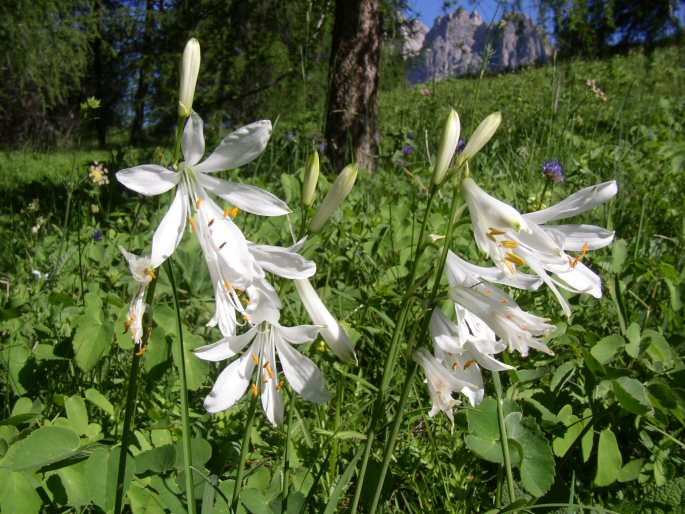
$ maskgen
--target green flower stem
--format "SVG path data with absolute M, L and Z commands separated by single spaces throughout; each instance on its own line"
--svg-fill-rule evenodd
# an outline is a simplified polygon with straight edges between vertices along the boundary
M 451 242 L 453 231 L 462 211 L 458 209 L 460 197 L 459 193 L 460 187 L 460 174 L 455 178 L 456 184 L 451 202 L 449 220 L 445 240 L 439 260 L 437 271 L 430 296 L 425 303 L 425 308 L 418 332 L 414 331 L 408 341 L 407 346 L 407 353 L 409 361 L 409 367 L 403 387 L 391 431 L 385 446 L 380 474 L 369 513 L 373 514 L 377 508 L 385 478 L 392 455 L 396 439 L 403 420 L 404 409 L 418 365 L 410 358 L 416 334 L 418 333 L 419 340 L 423 340 L 427 333 L 432 309 L 438 294 L 440 282 Z
M 289 493 L 289 449 L 295 406 L 294 402 L 296 397 L 293 393 L 289 393 L 289 398 L 288 415 L 286 431 L 286 437 L 284 450 L 282 482 L 282 489 L 281 512 L 287 512 L 287 500 Z
M 175 166 L 180 159 L 181 153 L 181 145 L 183 130 L 187 118 L 180 117 L 178 121 L 177 127 L 176 138 L 173 157 L 173 162 Z
M 126 463 L 126 459 L 131 438 L 131 428 L 134 416 L 136 401 L 139 369 L 142 355 L 135 346 L 132 352 L 132 361 L 128 380 L 128 384 L 121 444 L 121 449 L 118 466 L 115 505 L 114 513 L 119 514 L 123 505 L 124 485 Z M 156 284 L 156 280 L 152 280 L 148 287 L 145 302 L 149 305 L 153 300 Z M 151 326 L 144 327 L 141 347 L 145 347 L 149 340 L 151 333 Z M 144 324 L 146 320 L 144 317 Z
M 376 433 L 376 426 L 384 411 L 384 402 L 386 394 L 399 351 L 399 342 L 403 334 L 409 312 L 413 304 L 413 294 L 405 300 L 397 319 L 388 354 L 381 379 L 381 383 L 377 392 L 371 418 L 366 433 L 366 437 L 364 452 L 360 466 L 353 500 L 350 512 L 355 514 L 357 510 L 368 462 Z M 416 253 L 411 267 L 407 282 L 407 291 L 413 291 L 418 269 L 418 263 L 425 248 L 424 242 L 430 211 L 435 197 L 440 187 L 431 186 L 428 197 L 418 240 Z
M 258 396 L 253 395 L 250 405 L 245 425 L 243 440 L 241 446 L 238 468 L 237 468 L 233 494 L 231 504 L 231 512 L 237 512 L 237 509 L 242 486 L 243 477 L 250 443 L 252 429 L 253 427 L 258 400 Z
M 500 436 L 500 441 L 502 449 L 509 495 L 509 504 L 513 503 L 516 499 L 513 476 L 509 451 L 507 434 L 504 417 L 503 408 L 502 386 L 498 372 L 494 371 L 492 373 L 496 395 L 497 405 L 498 421 Z
M 187 504 L 189 514 L 195 514 L 196 510 L 196 504 L 195 500 L 191 466 L 192 464 L 191 439 L 189 415 L 188 396 L 185 363 L 182 323 L 177 291 L 171 262 L 168 258 L 165 263 L 165 267 L 170 279 L 177 321 L 179 354 L 178 371 L 179 371 L 180 387 L 182 426 L 182 444 L 184 460 L 184 468 L 186 488 Z

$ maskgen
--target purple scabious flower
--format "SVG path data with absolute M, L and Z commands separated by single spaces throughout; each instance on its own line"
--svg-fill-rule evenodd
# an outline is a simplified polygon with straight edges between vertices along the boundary
M 97 242 L 102 240 L 103 238 L 103 236 L 101 232 L 97 229 L 93 229 L 93 231 L 92 236 L 93 240 Z
M 464 139 L 460 138 L 459 137 L 456 148 L 456 153 L 460 154 L 464 149 L 466 145 L 466 141 Z
M 404 145 L 402 149 L 402 152 L 405 154 L 409 154 L 413 153 L 414 149 L 411 145 Z
M 294 139 L 294 135 L 292 131 L 288 131 L 285 136 L 286 141 L 289 142 L 293 140 Z
M 548 180 L 554 183 L 560 184 L 564 182 L 564 174 L 562 166 L 559 160 L 549 160 L 544 163 L 542 167 L 543 176 Z
M 320 142 L 317 146 L 318 151 L 321 153 L 325 152 L 326 146 L 325 142 Z

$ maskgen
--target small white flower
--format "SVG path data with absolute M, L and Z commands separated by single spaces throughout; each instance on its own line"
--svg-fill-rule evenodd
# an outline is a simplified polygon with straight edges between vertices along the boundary
M 454 422 L 453 411 L 454 407 L 461 405 L 460 401 L 453 398 L 452 393 L 460 390 L 463 384 L 458 381 L 442 363 L 425 348 L 420 348 L 412 354 L 412 359 L 419 364 L 422 368 L 426 377 L 426 381 L 431 399 L 432 407 L 428 414 L 431 418 L 441 411 L 445 413 L 452 422 Z

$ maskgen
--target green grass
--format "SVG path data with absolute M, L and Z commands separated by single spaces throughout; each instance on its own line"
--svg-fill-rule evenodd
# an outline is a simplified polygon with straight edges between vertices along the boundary
M 564 62 L 483 79 L 458 79 L 388 92 L 381 97 L 381 151 L 376 175 L 360 174 L 353 191 L 321 234 L 309 242 L 304 254 L 317 262 L 316 288 L 355 343 L 359 365 L 342 365 L 320 341 L 300 349 L 320 367 L 334 399 L 320 406 L 288 393 L 286 402 L 294 417 L 290 431 L 272 428 L 258 411 L 240 508 L 256 513 L 279 509 L 285 440 L 289 437 L 289 511 L 320 512 L 327 508 L 344 512 L 351 505 L 356 479 L 346 471 L 363 441 L 397 316 L 409 298 L 405 282 L 416 248 L 435 153 L 448 108 L 456 108 L 462 120 L 462 137 L 466 139 L 484 116 L 498 109 L 504 117 L 500 130 L 470 165 L 471 175 L 489 192 L 526 212 L 556 202 L 584 186 L 616 179 L 620 194 L 610 203 L 574 220 L 613 228 L 617 238 L 610 248 L 591 252 L 582 260 L 602 276 L 604 298 L 570 297 L 574 315 L 566 320 L 549 292 L 515 294 L 520 307 L 550 318 L 557 328 L 548 343 L 556 355 L 500 355 L 518 371 L 502 374 L 507 409 L 523 415 L 515 445 L 538 455 L 514 470 L 517 497 L 530 497 L 530 479 L 543 481 L 535 472 L 554 478 L 531 512 L 567 512 L 583 505 L 623 512 L 668 512 L 680 505 L 685 487 L 682 447 L 685 423 L 683 291 L 685 282 L 684 169 L 685 65 L 682 48 L 673 47 L 597 61 Z M 145 250 L 169 199 L 165 196 L 143 200 L 122 190 L 114 180 L 102 189 L 86 179 L 90 160 L 105 161 L 111 171 L 146 162 L 169 163 L 169 148 L 39 152 L 23 151 L 0 153 L 0 188 L 9 200 L 0 208 L 1 230 L 0 364 L 1 392 L 0 460 L 40 427 L 61 426 L 77 432 L 81 451 L 47 466 L 8 471 L 0 461 L 0 484 L 12 484 L 26 513 L 41 504 L 47 513 L 108 507 L 90 466 L 106 464 L 111 447 L 120 441 L 131 346 L 122 324 L 134 288 L 117 245 L 138 252 Z M 453 427 L 444 414 L 429 418 L 430 398 L 421 377 L 413 381 L 379 508 L 383 512 L 485 512 L 508 499 L 502 467 L 475 452 L 472 436 L 489 437 L 475 426 L 493 427 L 493 380 L 484 373 L 487 402 L 471 409 L 464 397 Z M 161 272 L 152 311 L 156 327 L 142 364 L 132 452 L 137 471 L 129 495 L 140 513 L 154 504 L 172 512 L 184 512 L 179 389 L 171 348 L 176 342 L 171 283 Z M 194 464 L 220 492 L 198 483 L 195 492 L 211 512 L 229 512 L 222 495 L 230 500 L 250 395 L 221 415 L 208 416 L 201 403 L 223 365 L 208 367 L 190 358 L 189 377 Z M 264 187 L 291 205 L 290 223 L 300 226 L 299 194 L 304 165 L 312 144 L 305 133 L 288 142 L 285 127 L 297 127 L 298 113 L 284 113 L 262 158 L 226 176 Z M 211 283 L 195 239 L 187 235 L 173 259 L 186 343 L 192 347 L 218 340 L 218 331 L 205 326 L 214 310 Z M 440 246 L 437 242 L 419 263 L 416 295 L 386 399 L 361 496 L 361 512 L 370 505 L 386 439 L 411 361 L 405 346 L 420 318 Z M 287 245 L 291 236 L 284 218 L 261 218 L 241 213 L 235 221 L 254 242 Z M 300 324 L 308 319 L 292 287 L 282 287 L 282 324 Z M 428 233 L 444 235 L 451 191 L 444 188 L 428 218 Z M 467 223 L 455 228 L 452 250 L 483 265 Z M 560 159 L 566 175 L 565 184 L 545 188 L 540 166 L 548 159 Z M 324 161 L 318 202 L 329 186 L 333 172 Z M 91 367 L 74 350 L 86 340 L 95 360 Z M 605 102 L 585 82 L 590 78 L 606 94 Z M 553 470 L 543 464 L 545 451 L 553 456 Z M 414 341 L 414 346 L 431 346 L 427 338 Z M 93 229 L 102 232 L 102 241 L 93 240 Z

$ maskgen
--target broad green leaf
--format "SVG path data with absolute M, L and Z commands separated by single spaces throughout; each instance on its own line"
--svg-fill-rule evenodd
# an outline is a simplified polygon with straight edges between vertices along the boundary
M 607 364 L 616 358 L 618 352 L 624 347 L 625 343 L 623 337 L 617 334 L 604 337 L 600 340 L 592 347 L 590 351 L 592 355 L 602 366 Z
M 85 395 L 86 399 L 105 412 L 111 416 L 115 415 L 114 414 L 114 408 L 111 403 L 104 395 L 94 388 L 91 388 L 85 391 Z
M 622 467 L 619 473 L 618 478 L 618 482 L 626 482 L 630 481 L 637 480 L 644 464 L 645 459 L 636 459 L 629 462 Z
M 549 489 L 554 481 L 555 467 L 551 448 L 534 419 L 530 417 L 525 417 L 519 412 L 514 412 L 506 415 L 505 422 L 508 438 L 515 440 L 521 447 L 523 454 L 519 468 L 522 484 L 529 493 L 537 497 L 543 496 Z
M 610 429 L 606 429 L 600 432 L 597 455 L 597 469 L 594 484 L 600 487 L 610 485 L 618 479 L 622 466 L 622 456 L 614 433 Z
M 612 245 L 612 271 L 618 275 L 622 270 L 627 257 L 627 244 L 625 240 L 621 239 L 615 239 Z
M 132 514 L 163 514 L 166 512 L 162 503 L 158 495 L 150 488 L 146 487 L 135 481 L 134 480 L 131 484 L 127 493 L 131 508 Z
M 581 447 L 583 459 L 583 462 L 588 462 L 592 453 L 593 448 L 594 444 L 594 431 L 590 428 L 581 439 Z M 592 421 L 592 411 L 588 408 L 586 408 L 583 413 L 583 418 L 585 423 L 588 423 Z
M 85 313 L 78 319 L 73 342 L 76 364 L 84 371 L 90 371 L 98 362 L 102 356 L 109 352 L 114 336 L 112 324 L 104 317 L 102 301 L 99 296 L 93 293 L 86 293 L 85 298 Z
M 24 413 L 16 415 L 0 420 L 0 426 L 6 425 L 10 425 L 14 426 L 22 424 L 30 421 L 39 417 L 40 417 L 40 413 Z
M 497 404 L 495 398 L 485 398 L 477 408 L 468 410 L 466 414 L 468 423 L 469 432 L 464 439 L 467 447 L 482 458 L 490 462 L 503 463 L 503 458 L 497 412 Z M 522 457 L 515 446 L 509 441 L 510 458 L 514 462 L 520 462 Z M 505 416 L 516 411 L 516 405 L 512 402 L 505 401 L 503 407 Z
M 164 473 L 169 470 L 174 468 L 176 461 L 176 448 L 172 445 L 165 445 L 140 453 L 135 457 L 136 469 L 136 474 L 142 474 L 148 471 L 152 471 L 156 473 Z
M 29 480 L 26 474 L 5 469 L 0 468 L 0 511 L 4 514 L 31 514 L 40 512 L 42 504 L 42 500 Z
M 626 336 L 629 342 L 625 347 L 626 353 L 635 359 L 638 358 L 641 352 L 641 341 L 640 328 L 638 324 L 633 321 L 628 327 L 626 331 Z
M 559 457 L 563 457 L 574 443 L 583 430 L 583 425 L 575 415 L 570 415 L 563 420 L 566 429 L 563 435 L 554 439 L 552 445 L 553 450 L 555 455 Z
M 649 401 L 644 385 L 638 380 L 623 376 L 613 381 L 613 388 L 615 396 L 623 408 L 635 414 L 642 415 L 653 411 L 652 405 Z
M 173 342 L 172 338 L 167 336 L 164 330 L 160 329 L 159 327 L 155 327 L 152 332 L 142 363 L 144 368 L 148 373 L 151 380 L 159 379 L 166 373 L 171 365 L 171 346 Z
M 674 353 L 671 347 L 662 334 L 650 329 L 648 329 L 643 332 L 643 339 L 648 339 L 651 343 L 647 346 L 646 351 L 650 358 L 656 370 L 671 369 L 674 364 Z
M 56 472 L 60 479 L 63 487 L 66 493 L 69 505 L 74 506 L 84 505 L 90 503 L 90 496 L 88 492 L 86 466 L 86 461 L 81 461 L 59 469 Z
M 192 350 L 206 344 L 203 338 L 192 333 L 183 326 L 183 354 L 185 366 L 187 384 L 187 388 L 192 391 L 199 389 L 203 384 L 208 374 L 209 368 L 208 362 L 197 358 L 192 352 Z M 180 366 L 180 356 L 177 336 L 173 336 L 175 340 L 172 343 L 172 354 L 176 366 Z
M 193 467 L 200 468 L 211 458 L 212 450 L 211 445 L 205 439 L 197 438 L 193 438 L 191 441 L 191 463 Z M 176 453 L 175 462 L 174 466 L 180 470 L 184 468 L 184 456 L 182 443 L 179 439 L 174 445 Z
M 134 349 L 134 344 L 130 334 L 125 328 L 125 324 L 130 305 L 126 304 L 119 309 L 114 324 L 114 334 L 117 345 L 121 350 L 130 351 Z
M 582 353 L 584 362 L 593 375 L 600 377 L 605 375 L 606 371 L 600 362 L 593 356 L 591 352 L 583 350 Z
M 34 431 L 25 438 L 10 446 L 7 454 L 0 464 L 13 470 L 19 471 L 37 468 L 54 463 L 72 456 L 78 452 L 80 442 L 78 434 L 69 428 L 57 426 L 45 426 Z
M 80 435 L 85 435 L 88 431 L 88 416 L 85 402 L 81 396 L 74 395 L 66 399 L 65 403 L 65 407 L 68 419 L 72 428 Z
M 22 373 L 31 356 L 31 352 L 25 343 L 24 336 L 16 336 L 9 341 L 2 343 L 2 360 L 9 373 L 7 378 L 13 391 L 17 395 L 22 395 L 26 393 L 28 384 Z
M 241 490 L 240 501 L 251 514 L 267 514 L 273 512 L 269 504 L 268 500 L 261 492 L 251 488 L 245 488 Z
M 91 499 L 95 504 L 106 512 L 111 512 L 114 508 L 115 504 L 120 453 L 121 449 L 117 446 L 109 450 L 103 447 L 97 448 L 91 455 L 86 462 L 87 486 L 88 492 Z M 126 468 L 123 486 L 124 493 L 126 493 L 134 473 L 135 466 L 133 458 L 129 455 L 126 459 Z

